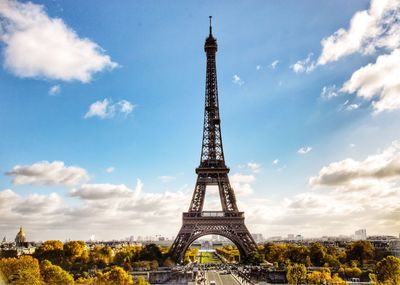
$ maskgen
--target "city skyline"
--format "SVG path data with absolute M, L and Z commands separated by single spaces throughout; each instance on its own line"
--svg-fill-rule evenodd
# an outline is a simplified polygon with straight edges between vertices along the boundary
M 0 0 L 0 36 L 3 67 L 0 71 L 0 97 L 2 101 L 0 116 L 0 132 L 7 135 L 0 141 L 0 195 L 1 235 L 15 236 L 16 228 L 22 225 L 33 240 L 58 239 L 88 239 L 92 234 L 103 240 L 142 235 L 176 235 L 181 223 L 181 213 L 186 211 L 192 195 L 201 146 L 205 74 L 204 40 L 208 33 L 208 16 L 213 14 L 215 35 L 219 46 L 217 58 L 222 133 L 227 166 L 231 168 L 230 180 L 238 198 L 238 208 L 246 213 L 246 223 L 251 233 L 261 233 L 266 237 L 298 233 L 308 237 L 347 234 L 363 228 L 371 235 L 379 234 L 398 235 L 400 228 L 399 186 L 400 178 L 400 142 L 398 125 L 400 98 L 396 98 L 400 85 L 399 36 L 400 32 L 399 15 L 400 4 L 395 1 L 336 1 L 281 4 L 258 2 L 258 5 L 217 3 L 174 3 L 172 15 L 165 15 L 166 4 L 142 3 L 126 3 L 116 6 L 105 1 L 96 6 L 94 0 L 77 5 L 57 1 L 23 2 Z M 208 210 L 220 209 L 217 193 L 211 188 L 204 204 Z M 49 61 L 37 60 L 47 52 Z

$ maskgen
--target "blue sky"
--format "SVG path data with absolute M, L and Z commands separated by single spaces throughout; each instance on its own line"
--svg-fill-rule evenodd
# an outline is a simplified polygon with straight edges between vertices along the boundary
M 231 168 L 231 181 L 239 197 L 239 207 L 246 211 L 247 223 L 252 232 L 260 232 L 267 236 L 298 233 L 310 236 L 333 234 L 351 234 L 361 226 L 371 233 L 396 234 L 399 230 L 399 208 L 391 202 L 398 197 L 399 166 L 398 125 L 400 101 L 397 97 L 400 83 L 393 75 L 400 65 L 388 66 L 398 55 L 399 7 L 396 1 L 291 1 L 192 1 L 122 1 L 117 4 L 106 1 L 20 1 L 0 0 L 0 45 L 3 66 L 0 70 L 0 179 L 0 211 L 5 217 L 0 226 L 0 233 L 12 237 L 21 223 L 34 239 L 59 238 L 87 238 L 93 234 L 102 239 L 154 234 L 175 235 L 180 225 L 180 213 L 188 208 L 196 177 L 193 169 L 199 164 L 203 117 L 205 70 L 204 40 L 208 32 L 208 16 L 213 15 L 213 31 L 218 40 L 217 64 L 223 139 L 226 162 Z M 377 204 L 367 203 L 367 197 L 375 197 Z M 384 23 L 393 28 L 383 30 Z M 219 201 L 210 201 L 211 208 Z M 217 197 L 211 195 L 206 202 Z M 381 214 L 371 215 L 371 210 Z

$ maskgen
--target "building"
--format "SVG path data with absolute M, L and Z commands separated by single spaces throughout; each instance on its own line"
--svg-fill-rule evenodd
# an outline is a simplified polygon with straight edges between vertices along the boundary
M 26 245 L 27 244 L 27 240 L 23 229 L 21 226 L 20 229 L 16 236 L 15 241 L 16 247 L 22 247 Z
M 366 229 L 358 229 L 360 230 L 355 231 L 355 233 L 353 237 L 354 240 L 366 240 L 367 238 L 367 236 Z
M 262 234 L 260 233 L 253 233 L 251 234 L 253 238 L 256 243 L 260 243 L 264 242 L 264 239 Z

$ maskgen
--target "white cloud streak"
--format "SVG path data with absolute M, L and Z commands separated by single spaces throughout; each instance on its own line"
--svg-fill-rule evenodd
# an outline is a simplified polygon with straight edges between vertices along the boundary
M 49 90 L 49 95 L 50 95 L 54 96 L 59 94 L 61 92 L 61 88 L 60 85 L 56 85 L 52 86 Z
M 241 86 L 245 83 L 239 76 L 235 74 L 234 76 L 233 74 L 233 79 L 232 81 L 233 83 L 238 85 Z
M 43 185 L 64 185 L 68 186 L 72 185 L 76 185 L 89 179 L 89 177 L 85 169 L 75 166 L 65 166 L 64 161 L 56 161 L 50 162 L 46 161 L 42 161 L 29 165 L 17 165 L 13 167 L 14 168 L 5 174 L 12 177 L 13 184 L 18 185 L 30 184 Z
M 298 154 L 302 154 L 303 155 L 309 153 L 312 149 L 313 148 L 308 146 L 306 147 L 301 147 L 297 152 Z
M 400 178 L 400 141 L 395 141 L 385 150 L 378 154 L 369 156 L 363 161 L 357 161 L 350 158 L 337 162 L 332 163 L 327 166 L 322 168 L 317 176 L 311 177 L 309 181 L 310 185 L 314 187 L 319 186 L 343 186 L 347 187 L 352 186 L 359 186 L 363 184 L 367 185 L 373 180 L 380 180 L 396 178 Z
M 274 60 L 270 65 L 271 68 L 274 69 L 276 68 L 279 62 L 279 60 Z
M 14 74 L 23 78 L 27 77 L 53 79 L 68 81 L 77 80 L 83 82 L 87 82 L 91 81 L 93 74 L 106 69 L 112 69 L 118 66 L 104 51 L 98 44 L 86 38 L 80 38 L 75 31 L 70 28 L 64 23 L 62 19 L 49 17 L 46 12 L 43 6 L 29 2 L 23 3 L 11 0 L 2 0 L 0 3 L 0 40 L 5 44 L 4 55 L 4 64 L 7 69 Z
M 112 118 L 117 114 L 122 114 L 126 116 L 132 112 L 135 107 L 132 103 L 126 100 L 117 101 L 119 102 L 113 104 L 112 101 L 106 98 L 102 101 L 97 101 L 91 104 L 88 111 L 84 116 L 84 118 L 98 117 L 102 119 L 111 118 Z
M 337 89 L 336 85 L 332 85 L 330 86 L 324 86 L 321 92 L 321 98 L 326 99 L 328 100 L 333 98 L 339 96 L 338 87 Z
M 289 67 L 296 73 L 309 73 L 315 69 L 315 62 L 311 59 L 313 55 L 313 53 L 309 53 L 307 57 L 307 58 L 298 61 L 294 64 Z

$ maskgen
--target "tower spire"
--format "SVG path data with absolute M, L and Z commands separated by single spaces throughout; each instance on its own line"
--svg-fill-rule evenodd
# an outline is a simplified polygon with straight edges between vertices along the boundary
M 210 21 L 209 32 L 210 30 L 209 36 L 212 37 L 212 16 L 209 16 L 209 23 Z

